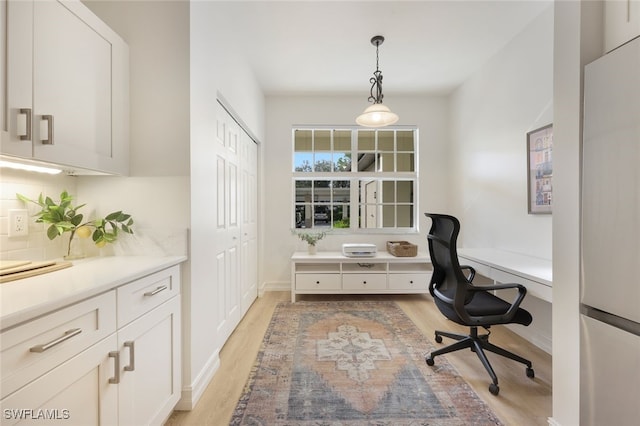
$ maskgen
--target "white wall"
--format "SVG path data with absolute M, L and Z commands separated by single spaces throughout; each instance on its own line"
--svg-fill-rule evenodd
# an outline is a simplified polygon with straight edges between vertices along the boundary
M 267 96 L 266 115 L 268 148 L 264 154 L 265 196 L 263 213 L 268 226 L 263 227 L 264 257 L 264 281 L 269 288 L 290 288 L 290 256 L 296 250 L 306 250 L 306 244 L 291 234 L 293 208 L 292 191 L 292 149 L 291 130 L 293 125 L 354 125 L 356 116 L 367 106 L 367 92 L 359 96 Z M 448 160 L 448 102 L 446 97 L 411 96 L 397 96 L 385 92 L 385 101 L 400 117 L 399 125 L 417 125 L 419 129 L 419 203 L 417 208 L 420 234 L 339 235 L 335 233 L 320 241 L 318 245 L 319 249 L 340 251 L 343 242 L 362 242 L 375 243 L 379 250 L 386 250 L 386 241 L 401 238 L 419 245 L 421 251 L 427 252 L 426 239 L 427 223 L 423 212 L 447 210 L 449 201 L 447 164 Z
M 527 208 L 527 158 L 526 133 L 553 122 L 553 5 L 547 9 L 451 95 L 451 122 L 452 166 L 450 172 L 453 214 L 460 218 L 462 227 L 459 242 L 460 247 L 496 248 L 552 260 L 552 215 L 529 215 Z M 521 305 L 532 313 L 535 321 L 528 327 L 510 327 L 516 332 L 548 352 L 552 350 L 551 304 L 529 295 Z
M 455 202 L 454 210 L 462 224 L 460 245 L 466 247 L 493 247 L 551 260 L 551 245 L 552 219 L 550 215 L 529 215 L 527 209 L 527 163 L 526 132 L 553 122 L 553 7 L 551 6 L 460 87 L 453 94 L 451 111 L 452 129 L 453 169 L 451 175 Z
M 226 285 L 211 278 L 217 276 L 212 267 L 215 226 L 211 218 L 215 217 L 216 207 L 211 188 L 215 186 L 216 179 L 214 150 L 217 98 L 220 94 L 230 105 L 257 138 L 262 140 L 264 135 L 264 97 L 250 68 L 234 45 L 234 40 L 242 36 L 234 33 L 234 22 L 225 16 L 225 2 L 191 2 L 190 25 L 190 57 L 191 147 L 191 277 L 190 310 L 183 329 L 188 333 L 187 352 L 184 357 L 183 399 L 179 404 L 179 409 L 189 409 L 198 400 L 219 364 L 219 352 L 224 342 L 221 336 L 216 335 L 218 313 L 217 304 L 218 287 Z

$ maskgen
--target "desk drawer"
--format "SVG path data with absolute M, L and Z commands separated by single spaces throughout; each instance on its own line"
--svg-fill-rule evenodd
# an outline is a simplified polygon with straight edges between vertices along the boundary
M 387 287 L 387 278 L 386 274 L 343 274 L 343 290 L 359 290 L 363 291 L 374 290 L 385 290 Z
M 1 399 L 116 331 L 116 305 L 115 290 L 70 306 L 2 332 L 0 336 L 0 345 Z
M 118 324 L 118 328 L 122 327 L 138 317 L 158 306 L 180 293 L 180 265 L 169 268 L 132 282 L 117 289 Z
M 319 273 L 315 274 L 296 274 L 296 290 L 338 290 L 341 288 L 340 283 L 340 275 L 336 273 L 332 274 L 324 274 Z
M 431 273 L 395 273 L 393 274 L 389 274 L 389 290 L 425 291 L 428 291 L 429 283 L 431 277 Z

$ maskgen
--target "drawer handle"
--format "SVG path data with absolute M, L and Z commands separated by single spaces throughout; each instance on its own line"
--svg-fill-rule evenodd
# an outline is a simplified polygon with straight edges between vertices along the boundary
M 320 284 L 320 281 L 316 281 L 316 284 Z
M 118 384 L 120 381 L 120 353 L 117 351 L 112 351 L 107 355 L 111 358 L 114 358 L 114 377 L 110 378 L 109 379 L 109 383 L 112 384 Z
M 157 287 L 155 290 L 149 292 L 145 292 L 144 295 L 148 297 L 153 296 L 163 291 L 168 289 L 169 288 L 165 285 Z
M 363 281 L 363 284 L 366 285 L 367 283 L 367 281 Z
M 72 329 L 65 332 L 64 335 L 52 341 L 45 344 L 37 345 L 30 348 L 30 352 L 39 353 L 45 352 L 47 350 L 64 342 L 81 333 L 83 329 L 77 328 L 76 329 Z
M 123 343 L 125 347 L 129 348 L 129 365 L 124 367 L 125 372 L 126 371 L 134 371 L 135 369 L 135 342 L 133 341 L 127 341 Z

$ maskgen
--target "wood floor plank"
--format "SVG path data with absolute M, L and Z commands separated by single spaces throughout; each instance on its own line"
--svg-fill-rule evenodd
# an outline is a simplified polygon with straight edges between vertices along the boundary
M 491 395 L 488 390 L 490 379 L 476 355 L 470 351 L 462 351 L 445 355 L 449 361 L 506 425 L 531 426 L 547 425 L 552 413 L 551 356 L 505 327 L 492 327 L 491 342 L 517 353 L 532 361 L 536 377 L 532 380 L 525 375 L 525 366 L 493 354 L 487 355 L 499 379 L 500 392 L 498 396 Z M 191 411 L 175 411 L 166 423 L 166 426 L 219 426 L 228 424 L 246 382 L 275 307 L 279 301 L 290 301 L 290 292 L 267 292 L 254 303 L 220 352 L 221 365 L 195 408 Z M 433 343 L 433 337 L 435 329 L 464 333 L 468 333 L 467 329 L 445 319 L 435 306 L 429 295 L 360 295 L 356 296 L 332 295 L 303 295 L 300 300 L 394 300 L 423 333 L 436 347 L 450 343 L 445 339 L 442 344 Z

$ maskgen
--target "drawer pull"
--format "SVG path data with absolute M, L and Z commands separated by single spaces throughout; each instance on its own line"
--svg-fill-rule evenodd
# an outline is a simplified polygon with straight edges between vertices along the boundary
M 155 290 L 149 292 L 145 292 L 144 295 L 148 297 L 153 296 L 163 291 L 168 289 L 169 288 L 165 285 L 157 287 Z
M 109 379 L 109 383 L 112 384 L 118 384 L 120 381 L 120 353 L 117 351 L 112 351 L 107 355 L 111 358 L 114 358 L 114 377 L 110 378 Z
M 76 329 L 72 329 L 65 332 L 64 335 L 52 341 L 45 344 L 35 346 L 30 348 L 30 352 L 41 353 L 68 340 L 82 332 L 83 329 L 77 328 Z
M 125 347 L 129 348 L 129 365 L 125 366 L 124 369 L 126 371 L 134 371 L 135 369 L 135 342 L 133 341 L 127 341 L 123 343 Z

